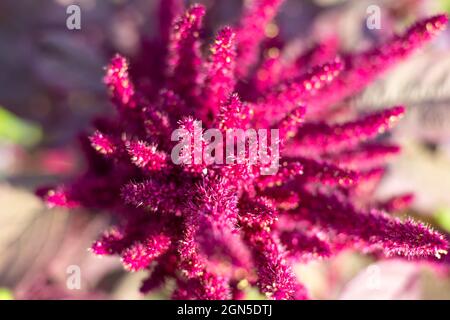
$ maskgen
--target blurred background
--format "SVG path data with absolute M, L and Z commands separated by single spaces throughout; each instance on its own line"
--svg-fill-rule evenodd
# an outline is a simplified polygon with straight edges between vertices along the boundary
M 145 274 L 124 272 L 117 258 L 98 258 L 88 252 L 89 245 L 109 223 L 108 217 L 83 211 L 47 210 L 33 192 L 35 187 L 46 183 L 63 181 L 76 173 L 83 166 L 76 141 L 78 132 L 89 129 L 89 121 L 94 115 L 112 111 L 102 82 L 103 68 L 115 51 L 130 57 L 138 55 L 143 39 L 151 38 L 155 34 L 158 0 L 1 0 L 0 5 L 0 299 L 151 299 L 164 298 L 164 292 L 144 297 L 139 294 L 138 287 Z M 450 33 L 447 31 L 429 46 L 385 75 L 350 102 L 352 107 L 363 110 L 371 110 L 399 104 L 407 105 L 407 116 L 394 133 L 394 140 L 403 146 L 403 154 L 393 162 L 377 196 L 384 197 L 402 192 L 415 192 L 416 198 L 412 210 L 408 213 L 430 224 L 445 233 L 450 233 Z M 382 41 L 417 19 L 437 13 L 450 11 L 450 0 L 352 0 L 287 0 L 278 17 L 281 36 L 297 47 L 308 48 L 317 38 L 329 35 L 338 36 L 342 50 L 359 50 Z M 295 271 L 317 299 L 450 299 L 449 267 L 437 268 L 394 260 L 374 262 L 371 258 L 348 252 L 328 261 L 300 265 Z M 205 23 L 214 30 L 222 25 L 236 22 L 242 9 L 242 0 L 207 0 L 201 1 L 210 9 Z M 75 3 L 81 8 L 81 30 L 68 30 L 66 26 L 66 8 Z M 377 5 L 381 10 L 381 30 L 369 30 L 366 26 L 368 5 Z M 73 291 L 66 286 L 68 266 L 80 266 L 81 274 L 81 288 Z M 249 298 L 260 298 L 256 292 L 250 292 Z

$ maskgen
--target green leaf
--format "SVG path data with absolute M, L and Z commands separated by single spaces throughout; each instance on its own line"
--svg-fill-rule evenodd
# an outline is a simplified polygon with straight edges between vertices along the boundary
M 256 288 L 252 287 L 245 290 L 246 295 L 245 298 L 247 300 L 267 300 L 267 298 Z
M 441 228 L 448 232 L 450 232 L 450 208 L 442 208 L 436 212 L 435 217 L 436 221 Z
M 9 289 L 0 287 L 0 300 L 13 300 L 14 298 L 12 293 Z
M 42 138 L 42 132 L 41 128 L 37 125 L 25 120 L 21 119 L 12 113 L 1 106 L 0 107 L 0 141 L 4 141 L 8 143 L 18 144 L 26 147 L 30 147 L 36 145 Z
M 448 12 L 449 14 L 450 12 L 450 0 L 440 0 L 440 2 L 442 9 Z

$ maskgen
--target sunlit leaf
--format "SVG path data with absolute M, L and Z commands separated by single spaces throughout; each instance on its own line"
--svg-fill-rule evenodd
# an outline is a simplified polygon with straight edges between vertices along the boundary
M 0 287 L 0 300 L 13 300 L 14 298 L 12 293 L 9 289 Z
M 29 147 L 37 144 L 42 138 L 42 131 L 40 127 L 32 123 L 25 120 L 21 119 L 15 115 L 4 108 L 0 106 L 0 140 Z
M 443 208 L 439 210 L 436 213 L 435 217 L 436 221 L 441 228 L 448 232 L 450 232 L 450 208 Z

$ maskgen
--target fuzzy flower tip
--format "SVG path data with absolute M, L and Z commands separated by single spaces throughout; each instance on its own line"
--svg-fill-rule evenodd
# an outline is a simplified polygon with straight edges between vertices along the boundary
M 259 53 L 282 0 L 256 0 L 249 3 L 237 28 L 224 27 L 211 45 L 203 46 L 203 18 L 206 10 L 199 4 L 175 17 L 180 1 L 161 1 L 161 38 L 155 42 L 159 48 L 141 52 L 143 58 L 130 62 L 117 54 L 108 65 L 104 80 L 117 111 L 116 116 L 95 119 L 93 133 L 81 139 L 86 156 L 87 170 L 73 181 L 54 188 L 41 188 L 36 192 L 52 207 L 83 207 L 113 214 L 117 223 L 91 246 L 97 255 L 118 255 L 127 271 L 148 270 L 149 276 L 140 289 L 143 293 L 162 287 L 168 280 L 176 284 L 172 299 L 225 299 L 242 297 L 246 286 L 256 286 L 270 299 L 306 299 L 308 295 L 293 273 L 292 264 L 308 260 L 329 258 L 346 247 L 372 254 L 428 260 L 446 254 L 448 244 L 442 235 L 423 224 L 410 220 L 402 221 L 383 210 L 401 210 L 412 201 L 412 195 L 398 196 L 382 202 L 370 197 L 384 173 L 388 158 L 400 152 L 399 147 L 379 140 L 379 135 L 392 129 L 405 112 L 404 107 L 398 106 L 342 122 L 333 121 L 335 103 L 356 93 L 380 74 L 432 39 L 447 24 L 447 16 L 440 15 L 417 23 L 404 33 L 375 48 L 340 58 L 333 56 L 338 51 L 336 44 L 319 46 L 288 63 L 273 55 L 269 60 Z M 183 129 L 192 138 L 201 119 L 203 127 L 200 132 L 212 127 L 225 134 L 228 129 L 279 129 L 280 154 L 279 169 L 271 175 L 264 175 L 264 165 L 259 162 L 221 163 L 187 162 L 175 165 L 170 156 L 174 146 L 171 134 L 177 129 Z M 182 156 L 188 159 L 205 148 L 205 139 L 200 136 L 197 145 Z M 320 63 L 307 69 L 301 64 Z M 155 66 L 151 61 L 166 62 Z M 201 47 L 209 48 L 203 55 Z

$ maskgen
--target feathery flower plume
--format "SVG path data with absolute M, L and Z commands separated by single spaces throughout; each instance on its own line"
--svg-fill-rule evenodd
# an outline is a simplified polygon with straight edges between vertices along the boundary
M 118 111 L 113 119 L 108 117 L 95 120 L 93 133 L 81 139 L 87 165 L 86 172 L 62 186 L 38 189 L 37 193 L 51 207 L 82 207 L 110 212 L 118 222 L 92 245 L 92 251 L 99 255 L 118 255 L 127 271 L 148 270 L 149 276 L 140 289 L 145 293 L 161 287 L 168 281 L 176 283 L 173 299 L 225 299 L 242 297 L 242 283 L 256 286 L 270 299 L 304 299 L 309 296 L 292 271 L 293 263 L 314 259 L 324 259 L 336 254 L 344 247 L 380 255 L 420 259 L 438 258 L 447 252 L 448 244 L 442 235 L 420 222 L 404 221 L 387 214 L 384 210 L 401 210 L 413 200 L 409 194 L 382 201 L 370 197 L 385 172 L 386 160 L 399 152 L 399 147 L 376 140 L 379 135 L 392 129 L 405 112 L 404 107 L 396 107 L 341 123 L 329 122 L 333 104 L 360 91 L 380 74 L 432 39 L 447 24 L 447 16 L 441 15 L 416 23 L 404 33 L 377 47 L 364 52 L 337 57 L 337 42 L 329 39 L 296 59 L 291 66 L 283 65 L 276 55 L 261 59 L 260 50 L 282 0 L 254 0 L 249 3 L 237 28 L 226 27 L 219 31 L 207 54 L 202 54 L 202 20 L 206 9 L 196 4 L 175 18 L 180 2 L 163 0 L 161 4 L 161 37 L 145 58 L 129 63 L 124 57 L 116 55 L 106 69 L 105 84 Z M 198 121 L 225 134 L 230 129 L 280 129 L 280 169 L 272 175 L 262 175 L 260 162 L 247 159 L 241 163 L 174 163 L 169 159 L 173 148 L 172 131 L 182 129 L 194 136 Z M 152 60 L 152 53 L 157 61 L 166 61 L 165 71 L 160 64 L 153 69 L 140 68 L 139 63 Z M 201 135 L 199 144 L 183 154 L 187 158 L 204 151 L 205 141 Z M 149 82 L 149 86 L 136 85 Z
M 244 77 L 248 74 L 249 70 L 257 61 L 259 56 L 261 44 L 265 37 L 265 32 L 267 27 L 274 17 L 284 0 L 253 0 L 249 1 L 242 18 L 238 27 L 237 38 L 238 43 L 237 72 L 238 76 Z

